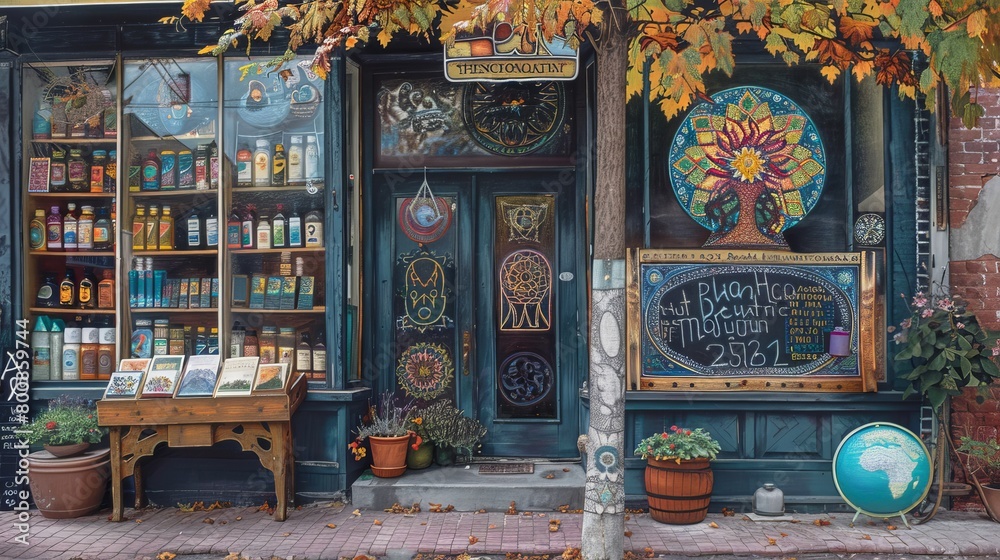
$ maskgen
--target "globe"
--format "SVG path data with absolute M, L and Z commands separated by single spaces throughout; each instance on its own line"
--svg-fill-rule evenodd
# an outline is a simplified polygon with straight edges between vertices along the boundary
M 849 433 L 840 444 L 833 458 L 834 482 L 839 493 L 848 504 L 859 512 L 870 516 L 883 517 L 905 514 L 923 501 L 931 486 L 932 468 L 928 452 L 922 441 L 909 430 L 891 423 L 871 423 L 862 426 Z

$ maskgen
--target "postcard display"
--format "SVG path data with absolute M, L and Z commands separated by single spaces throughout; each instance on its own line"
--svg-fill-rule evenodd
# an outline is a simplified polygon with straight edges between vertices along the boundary
M 125 59 L 120 68 L 109 60 L 25 66 L 24 74 L 22 216 L 24 226 L 23 307 L 33 329 L 33 347 L 41 350 L 32 367 L 33 381 L 109 380 L 122 359 L 174 355 L 260 356 L 260 364 L 285 363 L 289 377 L 300 371 L 310 380 L 327 382 L 324 323 L 325 287 L 323 82 L 299 59 L 280 72 L 245 75 L 245 60 L 224 63 L 223 84 L 219 84 L 218 61 L 203 59 Z M 134 381 L 134 376 L 120 375 L 120 382 Z

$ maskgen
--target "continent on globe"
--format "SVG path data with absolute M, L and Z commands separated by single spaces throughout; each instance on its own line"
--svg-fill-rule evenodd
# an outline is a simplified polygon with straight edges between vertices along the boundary
M 915 484 L 913 473 L 917 466 L 917 462 L 911 459 L 901 447 L 892 447 L 876 446 L 865 449 L 860 456 L 860 466 L 870 472 L 883 471 L 889 479 L 888 486 L 893 498 L 898 499 L 904 495 L 908 487 Z

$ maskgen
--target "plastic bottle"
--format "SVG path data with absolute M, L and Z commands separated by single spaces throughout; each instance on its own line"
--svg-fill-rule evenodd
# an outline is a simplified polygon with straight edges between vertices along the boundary
M 171 210 L 169 205 L 163 206 L 163 213 L 160 217 L 159 222 L 159 250 L 172 250 L 175 248 L 174 243 L 174 220 L 171 214 Z
M 246 145 L 241 145 L 236 153 L 237 177 L 237 187 L 249 187 L 253 185 L 253 175 L 252 166 L 253 154 Z
M 219 244 L 219 232 L 218 217 L 217 217 L 214 209 L 210 209 L 208 215 L 205 219 L 205 244 L 207 248 L 217 248 Z
M 322 172 L 320 164 L 319 149 L 315 135 L 309 135 L 307 139 L 304 155 L 304 162 L 305 176 L 307 181 L 318 181 L 322 179 Z
M 159 220 L 158 209 L 156 205 L 151 205 L 145 223 L 145 240 L 146 250 L 159 250 Z
M 141 190 L 159 190 L 161 182 L 161 162 L 155 150 L 151 149 L 142 164 L 141 171 Z
M 64 339 L 63 350 L 61 358 L 62 362 L 62 380 L 78 380 L 80 377 L 80 369 L 82 330 L 76 323 L 72 323 L 66 327 L 64 334 Z
M 82 309 L 94 309 L 96 306 L 96 282 L 94 276 L 93 271 L 90 267 L 86 267 L 82 278 L 77 286 L 77 302 Z
M 235 207 L 234 207 L 227 221 L 227 248 L 232 249 L 236 249 L 241 248 L 242 244 L 241 230 L 242 224 L 240 216 Z
M 303 184 L 305 180 L 304 157 L 301 135 L 293 135 L 291 138 L 291 144 L 288 151 L 287 156 L 286 183 L 290 185 L 296 185 Z
M 271 225 L 268 216 L 262 215 L 258 221 L 256 231 L 256 249 L 271 249 Z
M 245 249 L 255 247 L 255 243 L 256 229 L 255 224 L 256 218 L 253 206 L 248 205 L 244 212 L 241 223 L 241 247 Z
M 42 251 L 46 250 L 47 231 L 46 218 L 44 209 L 36 209 L 33 217 L 29 225 L 29 246 L 31 250 Z
M 271 222 L 272 233 L 271 238 L 272 247 L 277 248 L 284 248 L 287 244 L 287 230 L 285 217 L 283 213 L 283 204 L 277 204 L 277 210 Z
M 39 316 L 37 319 L 31 334 L 32 365 L 31 372 L 31 376 L 32 380 L 49 380 L 51 377 L 51 353 L 49 329 L 44 316 Z
M 164 150 L 159 153 L 160 161 L 160 190 L 173 190 L 177 188 L 178 173 L 177 172 L 177 156 L 175 152 L 170 150 Z
M 93 248 L 97 251 L 107 251 L 113 249 L 113 244 L 111 220 L 108 216 L 107 208 L 98 208 L 93 227 Z
M 47 249 L 51 251 L 58 251 L 62 250 L 63 244 L 63 218 L 60 214 L 59 206 L 55 205 L 50 207 L 50 212 L 46 219 L 46 223 Z
M 269 142 L 265 139 L 256 139 L 256 148 L 253 155 L 252 175 L 253 173 L 253 186 L 258 187 L 267 187 L 271 185 L 271 156 Z
M 49 183 L 51 192 L 66 192 L 68 189 L 68 175 L 66 155 L 65 151 L 54 149 L 51 154 L 50 173 L 50 181 Z
M 50 337 L 49 343 L 50 347 L 50 380 L 61 380 L 62 376 L 63 364 L 62 359 L 64 347 L 64 334 L 65 326 L 63 320 L 58 318 L 52 320 L 51 328 L 49 333 Z
M 282 186 L 285 184 L 286 158 L 285 152 L 283 144 L 279 143 L 274 146 L 274 154 L 272 160 L 272 167 L 271 182 L 272 186 Z
M 323 247 L 323 218 L 322 214 L 318 209 L 312 209 L 305 216 L 304 224 L 305 240 L 305 247 Z
M 80 149 L 71 149 L 69 159 L 67 162 L 67 178 L 71 192 L 87 192 L 89 189 L 89 182 L 90 176 L 87 164 L 83 157 Z
M 102 273 L 103 278 L 98 284 L 97 293 L 98 291 L 97 302 L 97 307 L 101 309 L 113 309 L 115 306 L 114 272 L 109 269 L 105 269 Z
M 89 183 L 89 192 L 94 193 L 99 193 L 104 192 L 104 179 L 105 167 L 107 163 L 107 152 L 104 150 L 94 150 L 92 153 L 92 160 L 90 168 Z
M 140 204 L 136 206 L 136 211 L 132 219 L 132 250 L 146 250 L 146 235 L 145 231 L 146 225 L 145 206 Z
M 292 212 L 288 220 L 288 247 L 303 247 L 302 220 L 294 206 Z
M 189 249 L 199 249 L 202 244 L 201 220 L 196 210 L 193 210 L 186 220 L 187 230 L 187 245 Z
M 95 220 L 93 206 L 86 205 L 81 208 L 81 214 L 78 221 L 77 244 L 79 251 L 93 251 L 93 245 L 94 222 Z
M 76 207 L 75 203 L 67 203 L 68 208 L 67 213 L 63 218 L 63 250 L 71 252 L 77 251 L 78 245 L 78 221 L 75 212 Z

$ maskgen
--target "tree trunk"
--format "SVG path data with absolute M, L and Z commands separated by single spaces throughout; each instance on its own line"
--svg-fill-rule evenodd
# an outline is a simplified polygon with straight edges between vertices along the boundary
M 597 112 L 596 179 L 594 198 L 594 254 L 591 302 L 589 394 L 590 398 L 590 421 L 587 446 L 587 476 L 582 534 L 582 557 L 586 560 L 620 560 L 624 555 L 624 411 L 625 407 L 624 326 L 625 289 L 624 278 L 625 240 L 625 149 L 626 85 L 628 42 L 624 28 L 614 24 L 626 17 L 624 1 L 612 0 L 604 7 L 605 28 L 596 44 L 597 68 L 596 107 Z

